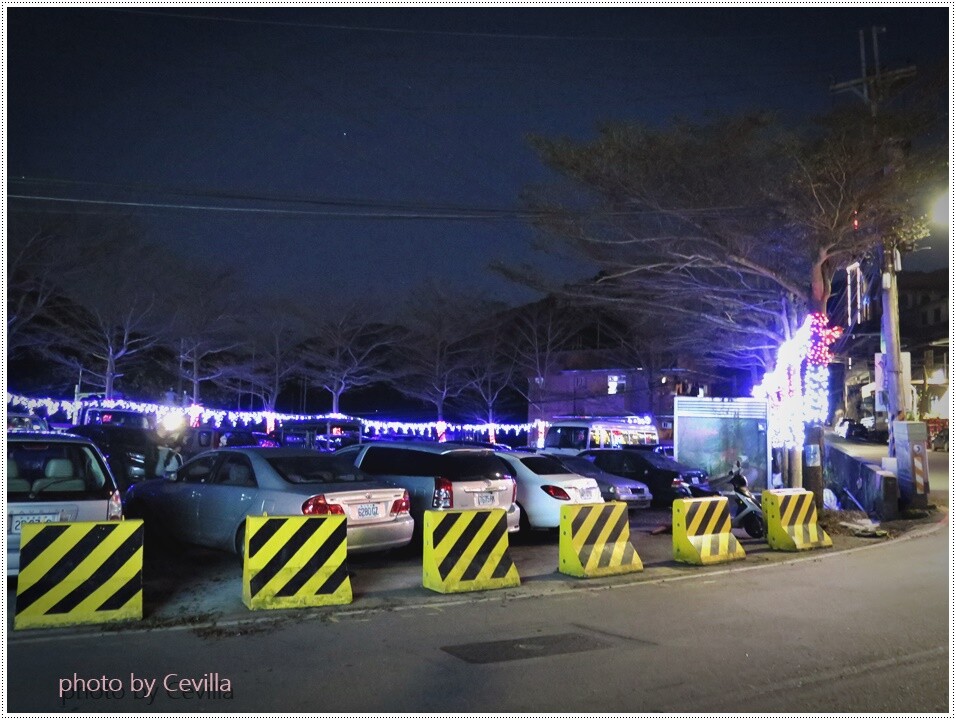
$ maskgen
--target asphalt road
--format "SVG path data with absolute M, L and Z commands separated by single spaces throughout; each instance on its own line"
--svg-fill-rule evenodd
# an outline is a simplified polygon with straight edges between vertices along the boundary
M 391 608 L 342 608 L 324 613 L 292 612 L 272 622 L 196 629 L 173 627 L 111 633 L 76 630 L 8 636 L 6 681 L 9 712 L 166 712 L 689 712 L 951 712 L 949 690 L 949 524 L 934 524 L 904 538 L 841 552 L 805 553 L 786 563 L 734 563 L 709 572 L 678 573 L 647 582 L 571 587 L 552 594 L 514 595 L 501 591 L 441 597 L 439 603 L 410 603 Z M 73 680 L 112 680 L 119 690 L 108 698 L 70 687 Z M 132 696 L 130 679 L 156 681 L 150 696 Z M 206 687 L 202 692 L 164 689 L 181 681 Z

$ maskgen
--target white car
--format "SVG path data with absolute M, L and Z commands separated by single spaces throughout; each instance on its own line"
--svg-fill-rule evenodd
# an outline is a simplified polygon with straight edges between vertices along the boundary
M 40 523 L 119 520 L 122 515 L 121 498 L 113 477 L 99 449 L 87 438 L 52 432 L 10 431 L 7 435 L 6 461 L 8 526 L 7 531 L 7 575 L 18 575 L 20 568 L 21 528 L 28 523 Z
M 594 503 L 604 503 L 598 483 L 594 479 L 570 472 L 555 458 L 533 453 L 497 451 L 496 455 L 505 462 L 517 483 L 517 503 L 521 511 L 521 523 L 526 528 L 550 529 L 559 527 L 561 508 L 569 504 Z
M 426 441 L 385 441 L 349 446 L 335 452 L 334 457 L 343 458 L 363 472 L 391 486 L 407 489 L 410 497 L 411 513 L 419 530 L 423 527 L 425 510 L 434 511 L 500 508 L 505 511 L 508 532 L 518 532 L 520 512 L 516 504 L 516 483 L 505 466 L 490 449 L 457 444 Z

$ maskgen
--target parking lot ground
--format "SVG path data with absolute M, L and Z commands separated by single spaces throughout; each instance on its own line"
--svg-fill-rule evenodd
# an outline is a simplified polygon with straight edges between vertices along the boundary
M 451 594 L 438 594 L 422 587 L 421 555 L 407 550 L 353 556 L 348 561 L 353 603 L 305 610 L 248 610 L 242 602 L 242 572 L 236 556 L 193 547 L 180 553 L 150 552 L 144 571 L 144 619 L 124 626 L 125 630 L 185 626 L 199 629 L 285 621 L 306 616 L 332 617 L 338 613 L 360 613 L 473 602 L 503 601 L 524 597 L 538 597 L 639 583 L 665 582 L 699 574 L 758 567 L 772 563 L 789 562 L 815 554 L 832 553 L 880 544 L 887 538 L 856 536 L 837 523 L 839 516 L 830 519 L 833 548 L 796 553 L 773 551 L 764 540 L 750 538 L 738 530 L 733 531 L 747 553 L 746 559 L 709 566 L 689 565 L 673 561 L 672 537 L 669 532 L 670 510 L 648 510 L 631 515 L 631 541 L 643 561 L 644 572 L 582 580 L 558 573 L 558 534 L 552 532 L 510 537 L 511 554 L 522 581 L 518 588 Z M 891 537 L 944 522 L 949 514 L 947 508 L 937 508 L 925 517 L 893 524 Z M 15 580 L 8 581 L 7 626 L 12 631 L 16 588 Z M 48 632 L 44 630 L 17 631 L 16 636 Z

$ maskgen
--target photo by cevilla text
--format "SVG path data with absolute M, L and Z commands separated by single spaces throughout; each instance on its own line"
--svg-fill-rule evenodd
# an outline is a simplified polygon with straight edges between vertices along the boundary
M 232 680 L 221 676 L 218 672 L 209 672 L 197 677 L 185 677 L 175 673 L 168 673 L 161 678 L 137 677 L 134 673 L 130 673 L 128 683 L 122 678 L 102 676 L 84 679 L 74 672 L 73 677 L 59 678 L 59 696 L 64 704 L 70 699 L 117 699 L 127 697 L 127 692 L 131 698 L 145 699 L 151 705 L 160 689 L 171 699 L 233 699 Z

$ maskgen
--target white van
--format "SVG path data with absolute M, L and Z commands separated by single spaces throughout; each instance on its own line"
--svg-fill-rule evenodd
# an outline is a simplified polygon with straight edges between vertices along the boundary
M 659 443 L 658 429 L 647 415 L 610 418 L 588 417 L 556 420 L 551 422 L 544 439 L 543 450 L 554 453 L 576 455 L 585 450 L 600 448 L 616 448 L 627 445 L 655 445 Z

